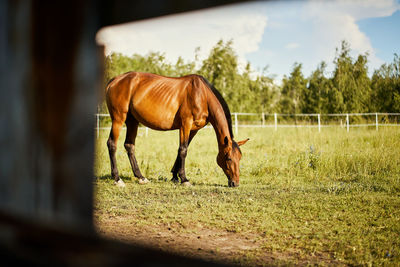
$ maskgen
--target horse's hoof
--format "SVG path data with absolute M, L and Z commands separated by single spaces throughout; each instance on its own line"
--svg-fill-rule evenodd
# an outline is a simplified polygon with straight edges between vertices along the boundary
M 149 183 L 149 180 L 146 178 L 140 178 L 138 181 L 139 184 L 145 184 Z
M 170 180 L 174 183 L 179 183 L 179 179 L 177 178 L 173 178 Z
M 118 187 L 125 187 L 125 184 L 122 179 L 120 179 L 117 181 L 113 183 Z
M 187 187 L 188 187 L 192 186 L 190 182 L 188 181 L 184 182 L 180 185 Z

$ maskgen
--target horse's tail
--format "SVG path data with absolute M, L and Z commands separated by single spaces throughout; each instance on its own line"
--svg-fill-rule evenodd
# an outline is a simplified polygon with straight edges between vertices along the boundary
M 107 91 L 110 84 L 111 83 L 118 77 L 119 77 L 132 72 L 133 71 L 130 71 L 126 72 L 122 74 L 116 76 L 112 78 L 107 82 L 106 87 L 105 85 L 106 91 Z
M 107 82 L 106 87 L 107 89 L 109 85 L 113 80 L 116 80 L 114 79 L 118 76 L 116 76 L 112 78 Z

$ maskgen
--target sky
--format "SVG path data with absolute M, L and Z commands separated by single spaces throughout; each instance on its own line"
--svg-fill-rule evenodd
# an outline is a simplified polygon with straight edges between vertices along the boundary
M 273 1 L 238 4 L 162 17 L 154 19 L 112 26 L 101 29 L 97 35 L 97 42 L 105 45 L 107 55 L 113 52 L 121 53 L 128 56 L 135 54 L 145 55 L 151 51 L 164 53 L 167 60 L 172 64 L 180 57 L 187 61 L 195 61 L 195 48 L 200 47 L 198 54 L 201 61 L 206 58 L 214 45 L 220 40 L 233 41 L 233 47 L 237 54 L 242 69 L 248 61 L 257 75 L 267 66 L 266 74 L 274 77 L 278 82 L 285 75 L 289 75 L 295 62 L 302 63 L 304 76 L 309 76 L 323 60 L 328 64 L 327 75 L 332 71 L 336 48 L 340 48 L 342 40 L 346 40 L 350 45 L 352 57 L 368 53 L 370 74 L 383 64 L 393 62 L 394 53 L 400 54 L 400 0 L 336 0 L 324 1 L 310 0 L 308 1 Z

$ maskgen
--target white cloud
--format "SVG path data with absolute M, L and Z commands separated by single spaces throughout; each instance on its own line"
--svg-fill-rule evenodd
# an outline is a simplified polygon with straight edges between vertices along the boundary
M 172 62 L 175 62 L 179 56 L 187 60 L 194 60 L 194 52 L 197 46 L 201 48 L 199 54 L 200 58 L 205 58 L 208 54 L 211 48 L 221 39 L 226 41 L 233 40 L 233 47 L 238 55 L 240 63 L 246 62 L 245 55 L 258 50 L 264 30 L 267 24 L 267 17 L 260 12 L 255 6 L 260 4 L 242 4 L 220 8 L 194 12 L 144 21 L 114 26 L 101 29 L 97 36 L 97 41 L 105 45 L 107 54 L 115 52 L 131 55 L 135 53 L 146 54 L 151 51 L 157 51 L 165 53 L 167 59 Z
M 233 40 L 233 47 L 238 55 L 240 65 L 244 66 L 247 61 L 246 56 L 252 59 L 260 69 L 266 65 L 270 66 L 269 72 L 278 74 L 278 78 L 289 73 L 289 69 L 295 61 L 303 63 L 305 74 L 309 74 L 321 60 L 328 62 L 329 66 L 335 55 L 335 48 L 340 47 L 341 41 L 345 40 L 349 42 L 354 55 L 369 53 L 370 69 L 378 68 L 383 62 L 377 55 L 369 37 L 361 31 L 357 24 L 359 20 L 376 17 L 390 16 L 399 8 L 399 4 L 394 0 L 341 0 L 323 1 L 311 0 L 307 2 L 260 2 L 236 5 L 214 9 L 193 12 L 104 28 L 99 32 L 97 38 L 99 42 L 106 45 L 106 53 L 119 52 L 128 55 L 136 53 L 144 55 L 151 51 L 157 51 L 165 53 L 167 59 L 173 64 L 179 56 L 190 61 L 194 60 L 194 52 L 197 47 L 201 47 L 200 54 L 200 59 L 205 58 L 213 46 L 221 39 L 226 41 Z M 265 37 L 262 45 L 263 34 L 270 34 Z
M 356 22 L 362 19 L 389 16 L 399 9 L 399 5 L 396 1 L 390 0 L 383 0 L 379 1 L 373 0 L 356 0 L 350 1 L 342 0 L 323 2 L 325 1 L 316 1 L 310 0 L 305 10 L 307 10 L 305 15 L 310 17 L 313 23 L 313 36 L 314 42 L 318 43 L 316 51 L 328 62 L 333 59 L 335 48 L 340 46 L 341 41 L 345 40 L 349 42 L 354 55 L 359 54 L 369 53 L 369 59 L 373 68 L 377 67 L 384 62 L 377 57 L 374 49 L 368 36 L 360 30 Z
M 399 8 L 399 4 L 394 0 L 337 0 L 335 1 L 329 1 L 324 3 L 326 10 L 333 14 L 338 13 L 351 15 L 356 20 L 374 17 L 382 17 L 389 16 L 395 12 Z M 316 3 L 317 2 L 321 3 L 323 2 L 317 1 L 310 1 Z
M 285 47 L 286 49 L 291 50 L 298 48 L 300 45 L 299 43 L 288 43 Z

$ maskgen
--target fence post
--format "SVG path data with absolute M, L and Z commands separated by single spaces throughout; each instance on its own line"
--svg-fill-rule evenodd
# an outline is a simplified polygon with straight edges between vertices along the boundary
M 318 131 L 321 132 L 321 127 L 320 114 L 318 114 Z
M 262 127 L 265 127 L 265 115 L 263 111 L 262 114 Z
M 346 122 L 347 132 L 349 132 L 349 114 L 346 114 Z
M 148 127 L 145 126 L 145 136 L 148 137 Z
M 96 125 L 97 127 L 96 126 L 97 130 L 97 138 L 99 138 L 99 115 L 97 112 L 96 117 Z
M 235 133 L 237 136 L 238 132 L 238 124 L 237 113 L 234 113 L 235 123 Z
M 378 113 L 375 113 L 376 117 L 376 131 L 378 131 Z
M 275 127 L 275 131 L 277 131 L 277 113 L 274 113 L 274 117 Z

